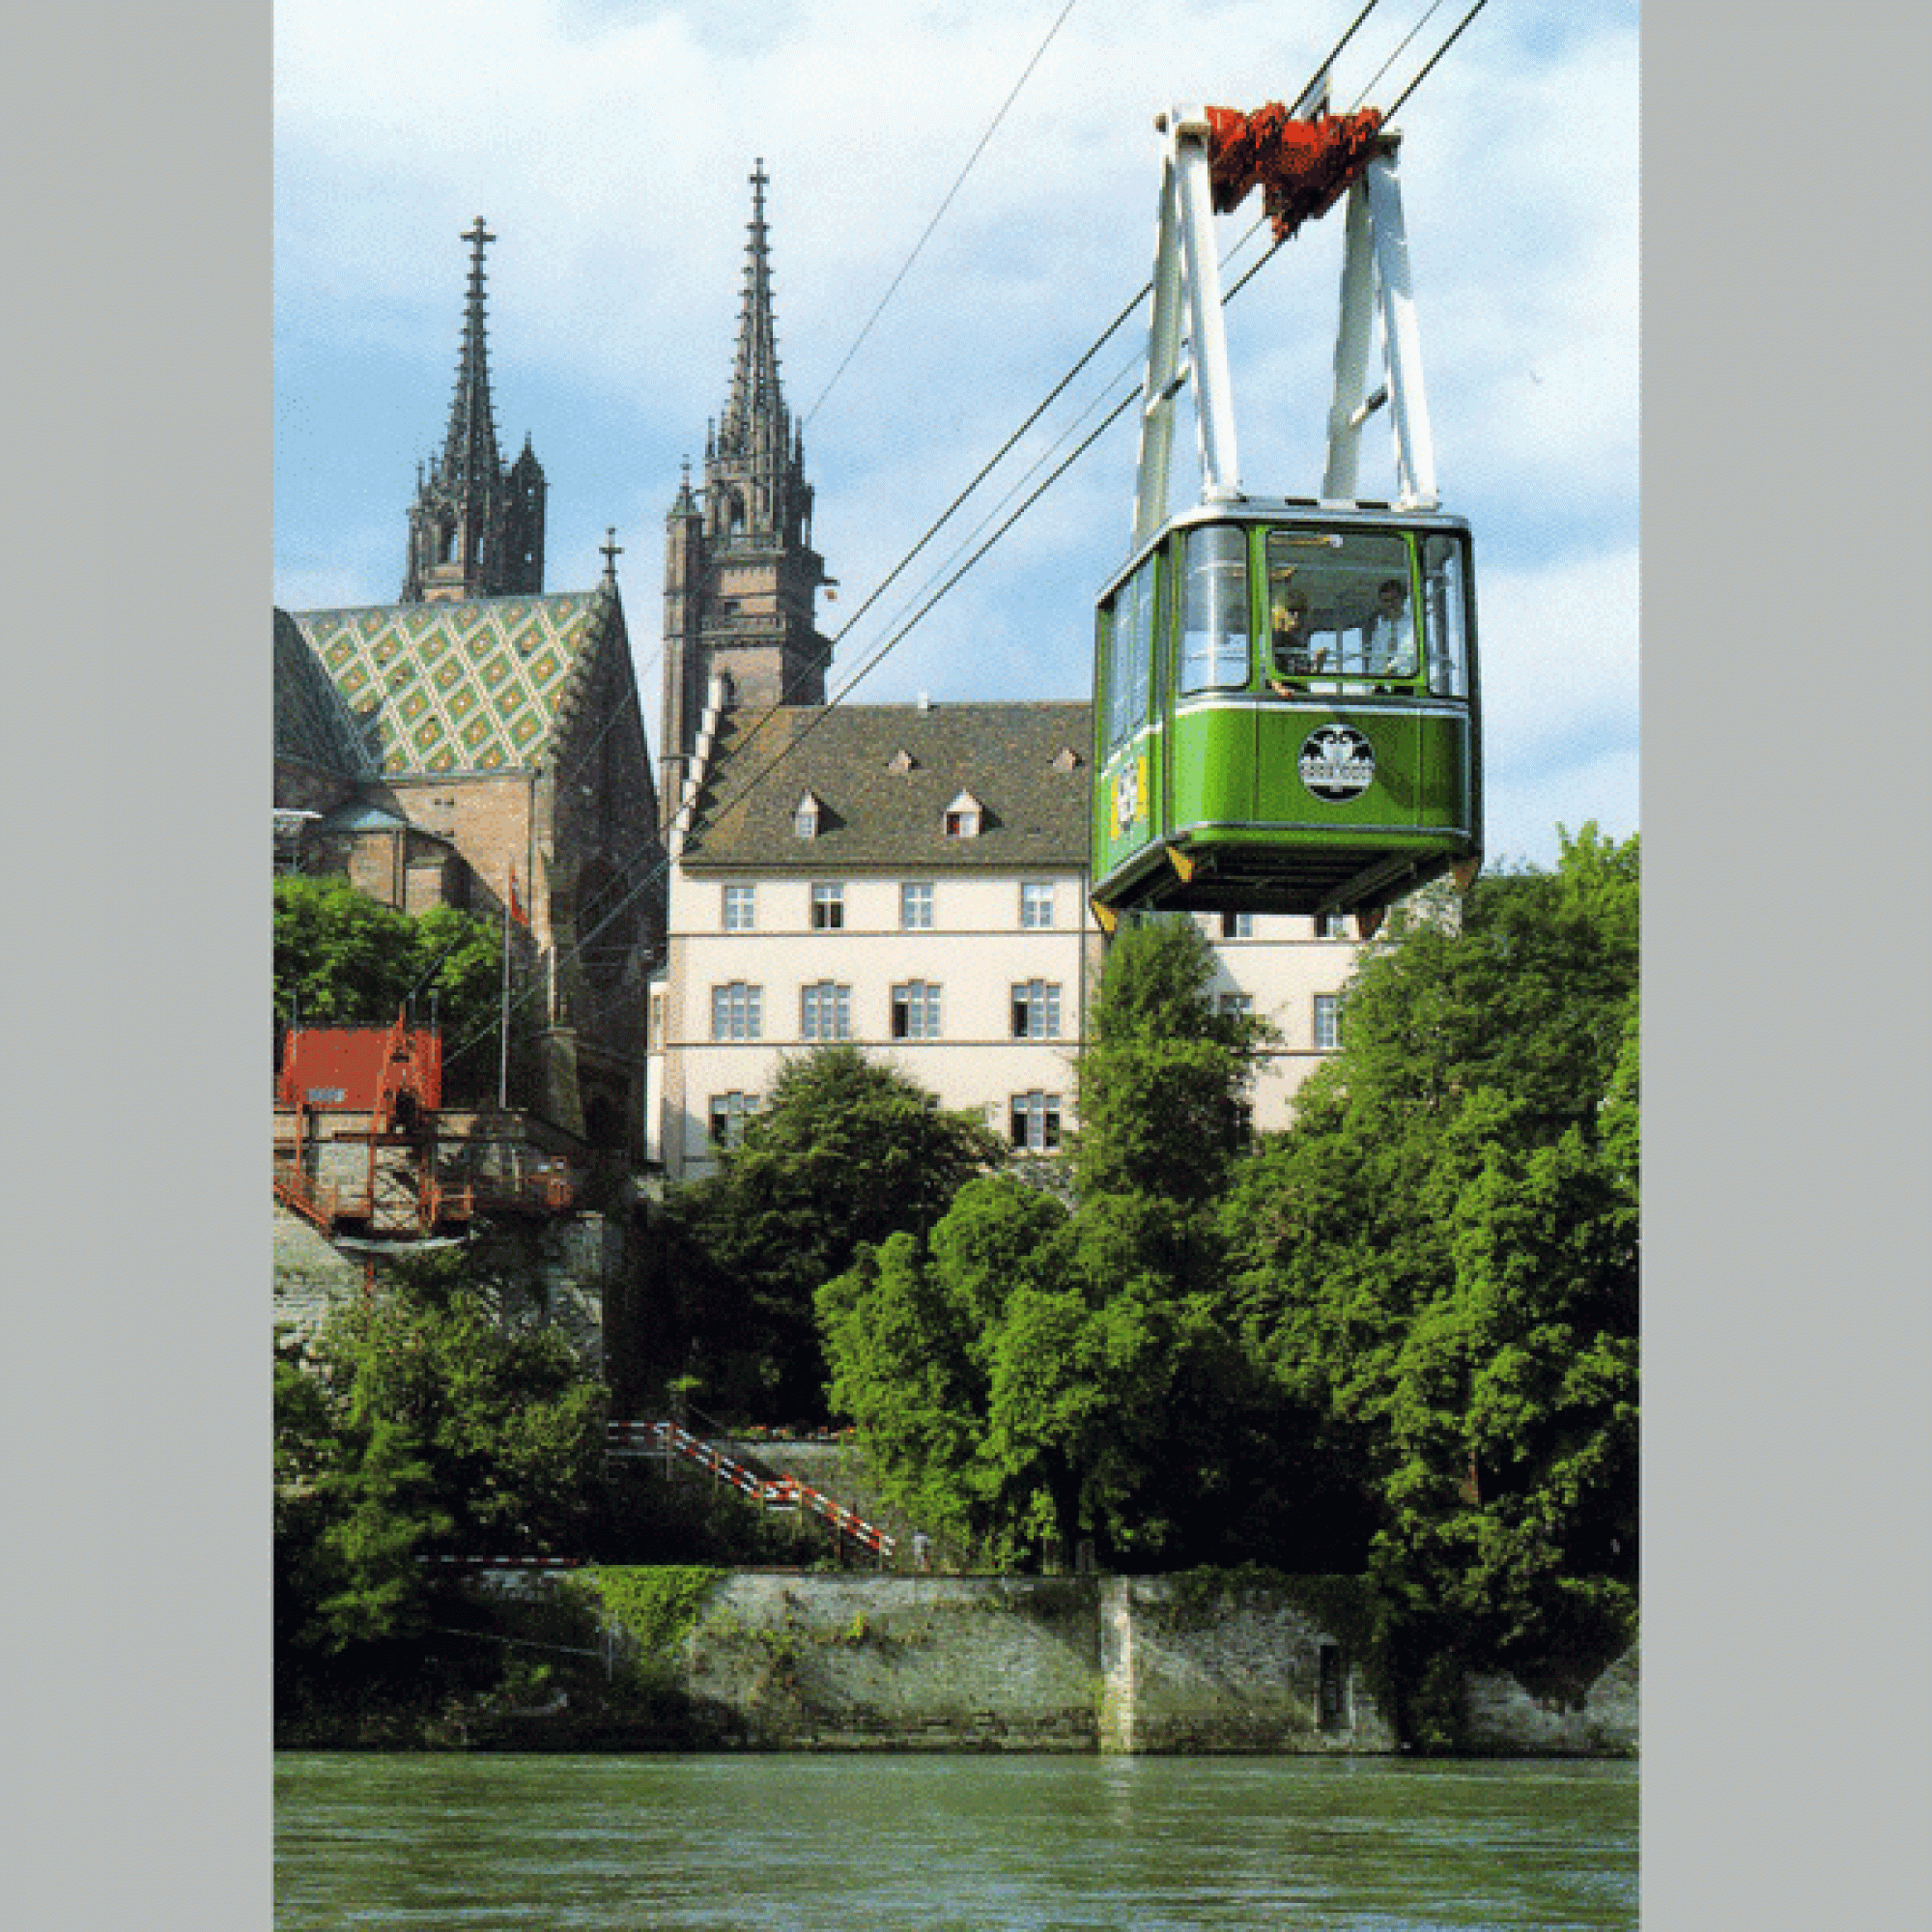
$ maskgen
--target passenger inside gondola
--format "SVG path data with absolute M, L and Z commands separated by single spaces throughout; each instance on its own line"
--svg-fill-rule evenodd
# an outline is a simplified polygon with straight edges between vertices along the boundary
M 1323 668 L 1328 654 L 1325 647 L 1318 648 L 1312 645 L 1309 625 L 1309 600 L 1306 591 L 1289 582 L 1293 569 L 1278 575 L 1272 587 L 1270 603 L 1270 685 L 1280 696 L 1292 695 L 1289 680 L 1307 679 Z
M 1401 580 L 1391 578 L 1378 585 L 1375 614 L 1366 629 L 1363 668 L 1369 676 L 1411 676 L 1415 668 L 1415 641 L 1412 618 L 1406 607 L 1406 588 Z

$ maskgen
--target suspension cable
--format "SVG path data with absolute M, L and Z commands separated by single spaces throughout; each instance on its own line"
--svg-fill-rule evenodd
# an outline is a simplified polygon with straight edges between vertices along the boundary
M 1130 386 L 1104 419 L 1066 456 L 977 550 L 940 583 L 898 628 L 875 647 L 859 668 L 824 705 L 813 707 L 810 715 L 768 762 L 737 793 L 741 802 L 761 786 L 832 709 L 838 706 L 997 543 L 1033 505 L 1134 404 L 1140 388 Z M 801 674 L 808 675 L 829 662 L 833 649 L 930 542 L 966 500 L 1140 305 L 1153 287 L 1151 278 L 1140 288 L 1101 334 L 924 532 Z M 556 967 L 581 960 L 593 940 L 666 874 L 672 861 L 668 849 L 664 858 L 563 954 L 555 958 Z M 1475 0 L 1466 14 L 1383 115 L 1385 124 L 1411 96 L 1489 1 Z M 1379 1 L 1368 0 L 1345 34 L 1312 74 L 1303 94 L 1318 83 Z M 1277 239 L 1224 294 L 1224 304 L 1236 297 L 1285 243 Z M 744 742 L 729 754 L 733 758 L 746 755 L 781 707 L 772 707 L 759 717 Z M 452 1052 L 452 1060 L 496 1030 L 498 1022 L 494 1020 Z M 1230 256 L 1238 253 L 1262 224 L 1259 220 L 1230 250 Z M 541 988 L 533 986 L 512 1003 L 508 1010 L 518 1010 Z M 1065 16 L 1065 11 L 1048 36 L 1049 42 Z M 1419 28 L 1441 3 L 1435 0 Z M 1402 45 L 1414 38 L 1413 30 Z
M 1068 0 L 1065 5 L 1008 96 L 917 242 L 827 384 L 803 419 L 809 424 L 832 391 L 916 261 L 1029 78 L 1078 1 Z

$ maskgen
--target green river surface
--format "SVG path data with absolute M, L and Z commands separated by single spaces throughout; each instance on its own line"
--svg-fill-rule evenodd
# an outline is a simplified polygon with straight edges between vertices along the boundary
M 1636 1926 L 1638 1767 L 1628 1761 L 1421 1761 L 1408 1759 L 756 1755 L 405 1755 L 279 1753 L 275 1769 L 276 1927 L 354 1927 L 737 1932 L 895 1932 L 1293 1927 L 1415 1932 Z

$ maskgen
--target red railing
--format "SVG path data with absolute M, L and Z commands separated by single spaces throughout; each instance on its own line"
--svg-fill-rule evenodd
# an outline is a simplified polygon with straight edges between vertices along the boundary
M 895 1549 L 895 1539 L 816 1490 L 787 1475 L 767 1479 L 675 1422 L 610 1423 L 607 1430 L 607 1453 L 619 1456 L 677 1454 L 767 1508 L 783 1511 L 808 1511 L 821 1518 L 833 1530 L 888 1561 Z

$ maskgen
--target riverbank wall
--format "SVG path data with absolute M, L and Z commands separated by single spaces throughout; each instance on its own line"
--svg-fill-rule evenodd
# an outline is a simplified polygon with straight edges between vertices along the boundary
M 1167 1577 L 916 1576 L 742 1571 L 720 1576 L 677 1638 L 651 1656 L 632 1650 L 604 1691 L 589 1684 L 527 1716 L 498 1711 L 488 1741 L 497 1748 L 653 1747 L 652 1738 L 623 1738 L 624 1682 L 647 1684 L 655 1722 L 674 1709 L 679 1745 L 773 1751 L 980 1751 L 1129 1754 L 1390 1754 L 1401 1748 L 1387 1691 L 1373 1681 L 1358 1587 L 1351 1580 L 1206 1572 Z M 1562 1707 L 1501 1676 L 1469 1677 L 1464 1685 L 1467 1750 L 1480 1755 L 1635 1755 L 1636 1668 L 1634 1654 L 1611 1665 L 1582 1698 Z M 561 1584 L 504 1577 L 504 1592 L 547 1594 Z

